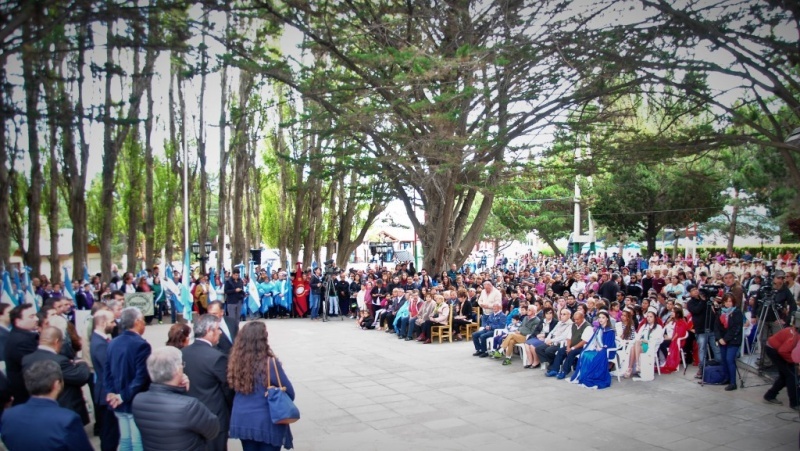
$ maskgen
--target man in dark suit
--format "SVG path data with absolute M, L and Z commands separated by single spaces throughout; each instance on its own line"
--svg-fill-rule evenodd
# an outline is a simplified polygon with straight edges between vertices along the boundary
M 225 316 L 222 302 L 218 301 L 213 301 L 208 304 L 207 313 L 220 319 L 219 325 L 220 333 L 219 341 L 216 346 L 221 352 L 227 355 L 232 347 L 238 333 L 239 327 L 239 320 L 232 317 Z
M 224 286 L 225 299 L 227 304 L 227 314 L 238 321 L 241 315 L 242 304 L 245 296 L 243 280 L 240 277 L 240 272 L 239 268 L 235 268 L 232 272 L 232 276 L 225 281 Z
M 13 327 L 9 335 L 5 351 L 6 370 L 14 405 L 18 405 L 27 401 L 29 396 L 24 383 L 22 372 L 22 359 L 26 355 L 36 351 L 38 344 L 38 336 L 37 332 L 38 320 L 34 305 L 25 303 L 13 308 L 10 313 L 10 320 Z
M 108 338 L 111 332 L 116 326 L 114 315 L 110 310 L 98 310 L 93 317 L 94 328 L 90 340 L 90 353 L 96 376 L 96 382 L 94 388 L 94 397 L 97 401 L 95 416 L 96 421 L 99 425 L 99 434 L 101 446 L 101 451 L 116 451 L 119 444 L 119 431 L 116 417 L 106 401 L 107 391 L 104 384 L 105 376 L 105 365 L 107 358 L 107 352 L 110 339 Z
M 222 451 L 227 449 L 228 433 L 233 397 L 233 391 L 228 387 L 226 374 L 228 361 L 227 356 L 214 347 L 218 342 L 222 333 L 220 327 L 221 320 L 217 316 L 206 314 L 201 316 L 194 325 L 195 342 L 189 346 L 182 349 L 182 353 L 184 365 L 184 372 L 191 382 L 188 394 L 202 402 L 218 419 L 220 424 L 219 433 L 216 438 L 208 442 L 208 450 Z
M 40 333 L 38 349 L 32 353 L 25 356 L 22 361 L 23 372 L 33 364 L 40 361 L 49 360 L 58 364 L 61 370 L 63 384 L 63 388 L 57 399 L 59 406 L 75 411 L 80 417 L 84 425 L 89 424 L 89 417 L 82 391 L 82 386 L 88 383 L 90 376 L 89 368 L 85 361 L 73 362 L 59 352 L 64 342 L 63 332 L 54 327 L 46 327 Z
M 31 365 L 24 371 L 24 382 L 31 397 L 26 403 L 14 407 L 4 412 L 0 434 L 5 445 L 9 451 L 48 450 L 57 450 L 91 451 L 93 450 L 79 417 L 75 412 L 59 406 L 56 401 L 63 386 L 63 382 L 60 365 L 51 360 L 42 360 Z
M 10 334 L 10 312 L 13 306 L 10 304 L 0 303 L 0 359 L 5 360 L 5 349 L 8 338 Z
M 145 330 L 145 321 L 141 311 L 133 306 L 122 310 L 119 325 L 122 333 L 110 342 L 107 352 L 107 359 L 104 366 L 104 386 L 107 392 L 106 400 L 110 408 L 114 410 L 120 428 L 120 448 L 125 449 L 142 449 L 141 437 L 135 424 L 132 412 L 132 403 L 136 395 L 147 390 L 150 383 L 146 362 L 151 353 L 151 346 L 141 337 Z

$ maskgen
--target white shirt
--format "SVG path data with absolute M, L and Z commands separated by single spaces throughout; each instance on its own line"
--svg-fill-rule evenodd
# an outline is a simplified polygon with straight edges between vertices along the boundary
M 487 293 L 487 290 L 483 290 L 478 300 L 478 304 L 482 306 L 486 309 L 486 307 L 491 307 L 494 305 L 502 305 L 502 297 L 500 291 L 496 288 L 492 288 L 491 293 Z
M 221 319 L 219 323 L 219 327 L 222 332 L 228 339 L 228 340 L 232 342 L 231 335 L 229 330 L 227 324 L 224 319 Z

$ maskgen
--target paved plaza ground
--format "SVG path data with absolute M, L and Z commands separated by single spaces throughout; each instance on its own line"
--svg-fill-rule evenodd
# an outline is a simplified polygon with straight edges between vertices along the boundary
M 511 366 L 503 366 L 497 360 L 472 357 L 473 343 L 422 344 L 399 340 L 392 334 L 357 329 L 352 320 L 323 322 L 293 319 L 267 320 L 271 344 L 294 386 L 302 419 L 292 427 L 296 450 L 522 450 L 536 449 L 577 450 L 745 450 L 798 449 L 798 414 L 789 409 L 785 391 L 779 397 L 785 406 L 768 405 L 761 400 L 767 387 L 753 387 L 726 393 L 718 386 L 699 386 L 691 377 L 697 369 L 690 367 L 688 373 L 658 376 L 654 382 L 616 381 L 607 390 L 590 390 L 544 376 L 540 370 L 525 370 L 516 356 Z M 155 347 L 164 343 L 169 325 L 149 326 L 145 336 Z M 239 441 L 230 440 L 230 450 L 241 450 Z M 746 384 L 760 383 L 754 375 Z

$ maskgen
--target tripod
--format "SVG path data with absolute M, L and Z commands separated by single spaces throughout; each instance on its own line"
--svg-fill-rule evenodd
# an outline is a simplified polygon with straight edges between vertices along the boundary
M 330 296 L 331 291 L 335 288 L 333 279 L 328 273 L 324 276 L 326 280 L 322 297 L 322 305 L 323 309 L 322 316 L 322 321 L 325 322 L 329 321 L 328 314 L 328 302 L 338 302 L 338 297 L 335 301 L 331 301 Z M 339 312 L 339 316 L 341 321 L 343 321 L 344 317 L 342 312 Z
M 764 371 L 766 368 L 764 364 L 766 350 L 766 334 L 769 332 L 766 330 L 767 318 L 770 312 L 774 315 L 775 321 L 780 318 L 778 310 L 773 299 L 765 299 L 762 306 L 758 319 L 756 327 L 756 336 L 750 349 L 751 353 L 758 345 L 759 353 L 759 358 L 755 363 L 756 365 L 757 375 L 763 378 L 765 377 Z M 740 373 L 740 387 L 745 389 L 745 377 Z M 749 386 L 753 387 L 767 385 L 765 384 L 757 384 Z M 762 343 L 762 335 L 765 339 Z
M 701 371 L 701 378 L 699 384 L 703 387 L 706 379 L 705 376 L 706 370 L 710 363 L 709 360 L 709 352 L 713 358 L 717 356 L 713 351 L 713 345 L 715 342 L 715 337 L 713 324 L 715 317 L 715 310 L 713 306 L 713 300 L 706 300 L 706 314 L 704 324 L 704 330 L 703 332 L 706 336 L 706 342 L 703 349 L 698 349 L 698 353 L 704 353 L 702 361 L 703 363 Z M 684 372 L 685 374 L 686 369 L 685 367 Z M 717 362 L 721 364 L 723 362 Z

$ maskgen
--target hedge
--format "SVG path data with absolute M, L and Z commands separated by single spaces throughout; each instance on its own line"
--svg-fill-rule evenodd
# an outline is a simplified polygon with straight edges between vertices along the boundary
M 800 253 L 800 243 L 789 243 L 785 244 L 756 246 L 734 246 L 734 252 L 741 257 L 747 249 L 754 256 L 760 252 L 767 258 L 771 256 L 774 260 L 778 254 L 783 255 L 787 250 L 795 255 Z M 697 251 L 698 255 L 704 258 L 709 255 L 714 256 L 718 252 L 725 253 L 727 250 L 727 246 L 722 246 L 717 245 L 713 246 L 698 246 Z M 540 249 L 540 253 L 548 257 L 554 256 L 554 251 L 549 247 Z M 667 254 L 672 255 L 674 247 L 668 246 L 664 248 Z M 684 248 L 679 245 L 678 250 L 678 255 L 684 255 Z M 617 247 L 612 246 L 610 252 L 616 252 Z M 646 247 L 643 247 L 643 252 L 646 252 Z M 661 248 L 656 248 L 659 252 Z M 565 248 L 561 250 L 565 253 Z

